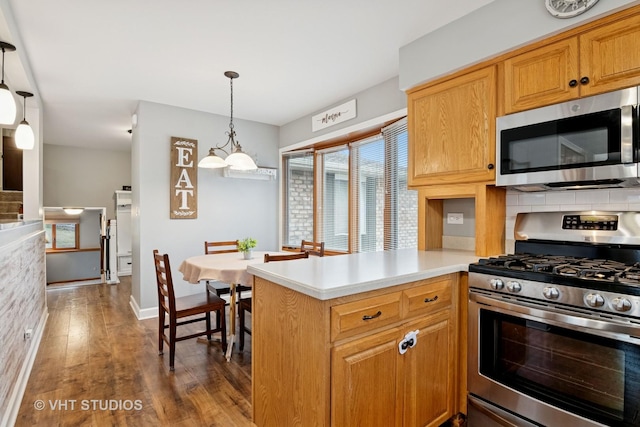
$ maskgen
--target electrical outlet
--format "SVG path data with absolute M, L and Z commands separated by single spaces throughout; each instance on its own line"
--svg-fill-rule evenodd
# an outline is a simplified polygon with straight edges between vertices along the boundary
M 450 224 L 463 224 L 463 213 L 448 213 L 447 216 L 447 223 Z
M 33 330 L 32 328 L 26 328 L 24 334 L 24 339 L 25 341 L 32 338 Z

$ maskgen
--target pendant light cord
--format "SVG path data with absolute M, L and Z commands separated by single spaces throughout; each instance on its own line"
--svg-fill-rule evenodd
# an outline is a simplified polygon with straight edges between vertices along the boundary
M 0 84 L 4 84 L 4 61 L 5 49 L 6 48 L 2 47 L 2 76 Z
M 232 133 L 234 128 L 233 121 L 233 78 L 230 78 L 230 107 L 231 105 L 230 114 L 230 122 L 229 126 Z

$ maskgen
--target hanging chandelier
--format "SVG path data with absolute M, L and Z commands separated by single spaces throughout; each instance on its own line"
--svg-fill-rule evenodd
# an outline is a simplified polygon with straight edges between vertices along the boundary
M 0 87 L 0 124 L 9 125 L 14 125 L 16 114 L 16 103 L 11 92 L 4 81 L 4 72 L 5 64 L 4 57 L 5 51 L 15 51 L 16 49 L 14 45 L 6 42 L 0 41 L 0 48 L 2 52 L 2 65 Z
M 221 146 L 217 145 L 209 150 L 209 154 L 198 163 L 198 167 L 203 168 L 219 168 L 228 167 L 235 170 L 256 170 L 257 166 L 252 158 L 242 151 L 240 144 L 235 139 L 236 136 L 233 123 L 233 79 L 238 78 L 239 74 L 233 71 L 227 71 L 223 74 L 230 79 L 231 99 L 231 103 L 229 131 L 227 132 L 228 138 L 227 142 Z M 222 151 L 228 156 L 224 159 L 216 155 L 216 150 Z M 228 151 L 224 148 L 229 146 Z
M 29 150 L 34 148 L 35 142 L 35 138 L 34 133 L 30 125 L 26 120 L 26 99 L 33 96 L 33 94 L 29 92 L 23 91 L 16 91 L 16 94 L 23 97 L 23 119 L 18 126 L 15 133 L 15 142 L 17 147 L 24 150 Z

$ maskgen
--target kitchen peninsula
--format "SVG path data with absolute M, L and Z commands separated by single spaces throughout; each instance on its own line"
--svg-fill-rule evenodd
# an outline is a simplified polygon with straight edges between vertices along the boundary
M 408 249 L 304 259 L 285 262 L 251 265 L 248 271 L 254 275 L 252 326 L 253 420 L 258 427 L 273 425 L 317 425 L 321 426 L 374 425 L 439 425 L 459 411 L 459 312 L 460 284 L 466 284 L 467 265 L 479 259 L 471 252 L 448 250 L 421 251 Z

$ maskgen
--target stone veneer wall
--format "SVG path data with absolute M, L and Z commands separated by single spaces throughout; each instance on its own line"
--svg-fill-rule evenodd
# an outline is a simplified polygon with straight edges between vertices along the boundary
M 0 425 L 11 425 L 15 418 L 35 355 L 46 317 L 45 264 L 45 241 L 41 220 L 36 223 L 13 229 L 0 229 L 0 403 Z M 28 340 L 23 337 L 26 328 L 31 328 L 33 332 L 32 339 Z M 26 234 L 21 233 L 21 227 Z M 6 234 L 12 234 L 9 239 Z
M 511 190 L 507 192 L 506 205 L 506 212 L 505 249 L 506 253 L 514 253 L 514 230 L 516 215 L 520 212 L 553 211 L 581 211 L 590 210 L 613 211 L 640 211 L 640 187 L 638 188 L 604 189 L 590 190 L 566 190 L 525 193 Z

